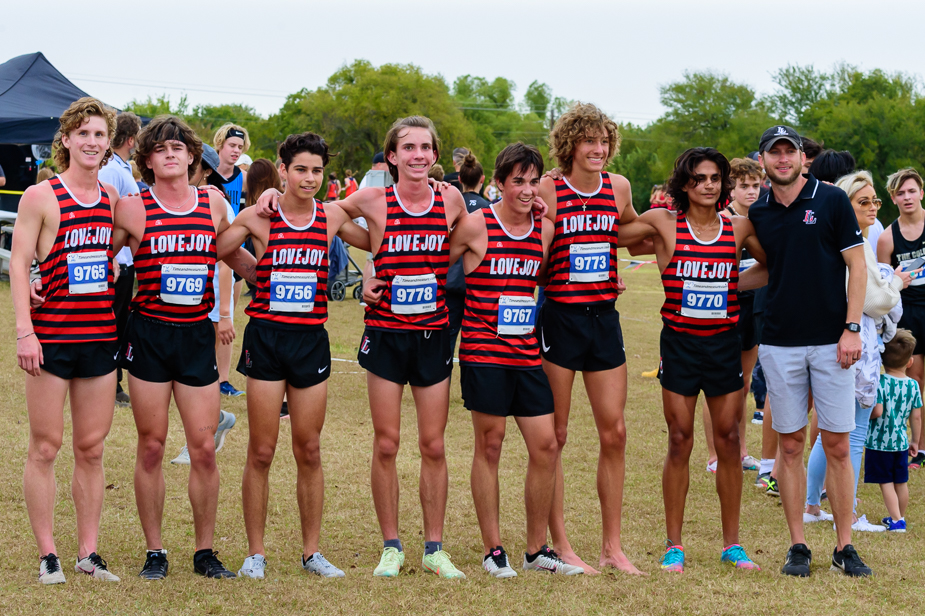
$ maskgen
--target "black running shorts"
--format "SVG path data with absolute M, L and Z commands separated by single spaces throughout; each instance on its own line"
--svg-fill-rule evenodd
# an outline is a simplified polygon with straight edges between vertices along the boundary
M 908 329 L 916 339 L 914 355 L 925 355 L 925 306 L 909 303 L 908 305 L 904 304 L 902 316 L 897 327 Z
M 309 326 L 289 326 L 251 318 L 245 329 L 241 354 L 236 370 L 250 378 L 265 381 L 284 381 L 296 388 L 307 388 L 324 382 L 331 375 L 331 358 L 328 334 L 323 325 Z
M 62 379 L 68 380 L 78 378 L 92 378 L 109 374 L 116 369 L 118 363 L 119 341 L 93 341 L 77 343 L 42 343 L 42 353 L 44 362 L 40 368 Z
M 126 327 L 125 344 L 120 365 L 136 378 L 149 382 L 175 382 L 192 387 L 204 387 L 217 382 L 218 378 L 215 351 L 215 333 L 213 323 L 208 317 L 190 324 L 169 323 L 132 312 Z
M 375 375 L 393 382 L 421 387 L 431 386 L 440 383 L 449 377 L 452 371 L 453 350 L 450 346 L 450 337 L 447 329 L 433 330 L 382 330 L 367 327 L 364 332 L 358 353 L 358 359 L 360 366 Z
M 527 370 L 522 370 L 472 364 L 462 364 L 460 373 L 462 395 L 466 409 L 500 417 L 533 417 L 551 414 L 555 411 L 550 385 L 544 371 L 540 368 Z
M 612 303 L 585 305 L 572 305 L 555 301 L 547 298 L 540 311 L 538 333 L 543 358 L 554 364 L 575 371 L 601 371 L 616 368 L 627 363 L 619 315 Z
M 758 335 L 756 327 L 756 318 L 754 312 L 754 298 L 747 295 L 743 302 L 740 298 L 739 304 L 740 310 L 737 328 L 741 339 L 741 351 L 747 351 L 753 349 L 758 343 Z
M 742 389 L 744 385 L 741 361 L 741 343 L 736 329 L 709 336 L 697 336 L 676 331 L 665 325 L 662 330 L 660 340 L 661 359 L 658 374 L 662 387 L 672 392 L 685 396 L 697 396 L 702 390 L 706 397 L 722 396 Z

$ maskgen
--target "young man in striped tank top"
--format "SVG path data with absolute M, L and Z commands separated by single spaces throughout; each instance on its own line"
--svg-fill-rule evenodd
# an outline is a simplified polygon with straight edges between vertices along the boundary
M 617 270 L 617 242 L 619 225 L 637 218 L 631 202 L 630 184 L 625 177 L 604 170 L 618 151 L 620 137 L 616 124 L 594 105 L 577 104 L 559 118 L 550 136 L 550 155 L 555 157 L 563 178 L 543 177 L 539 196 L 549 207 L 547 216 L 555 225 L 555 234 L 550 253 L 544 304 L 537 320 L 544 366 L 554 394 L 556 431 L 559 453 L 556 489 L 549 525 L 554 548 L 565 562 L 582 567 L 587 574 L 598 572 L 579 558 L 566 537 L 564 514 L 564 478 L 561 457 L 567 436 L 572 390 L 576 371 L 581 371 L 600 439 L 597 487 L 602 509 L 603 542 L 598 566 L 611 566 L 629 573 L 640 574 L 623 552 L 620 536 L 625 467 L 625 445 L 626 359 L 619 316 L 613 305 L 621 290 Z
M 219 488 L 219 472 L 215 462 L 215 435 L 220 419 L 218 373 L 215 358 L 215 331 L 208 315 L 214 304 L 212 281 L 216 260 L 216 235 L 229 227 L 226 202 L 217 192 L 190 186 L 190 179 L 200 164 L 203 143 L 181 119 L 166 115 L 153 120 L 139 135 L 134 157 L 148 188 L 139 196 L 122 199 L 115 213 L 114 245 L 132 247 L 138 280 L 122 357 L 123 366 L 128 369 L 138 441 L 135 471 L 136 502 L 147 546 L 146 561 L 140 575 L 143 579 L 161 579 L 167 576 L 168 562 L 161 535 L 165 493 L 162 463 L 168 428 L 169 403 L 173 394 L 184 428 L 190 460 L 189 493 L 193 514 L 196 548 L 193 560 L 195 573 L 209 577 L 235 577 L 219 560 L 212 549 Z M 241 247 L 225 260 L 235 270 L 254 278 L 255 259 Z
M 261 217 L 256 208 L 246 208 L 218 239 L 218 255 L 233 252 L 248 237 L 252 238 L 258 263 L 256 292 L 245 312 L 251 317 L 246 328 L 238 370 L 247 377 L 249 438 L 242 493 L 249 554 L 238 575 L 263 579 L 267 562 L 264 538 L 266 523 L 269 473 L 278 440 L 280 418 L 279 411 L 285 394 L 291 419 L 293 452 L 297 467 L 296 487 L 302 531 L 302 568 L 323 577 L 344 577 L 344 572 L 328 562 L 319 550 L 323 506 L 324 482 L 320 451 L 320 435 L 324 424 L 331 363 L 330 346 L 324 324 L 327 319 L 328 250 L 335 234 L 340 234 L 350 245 L 369 250 L 369 235 L 333 203 L 322 204 L 314 198 L 324 181 L 324 169 L 329 160 L 328 146 L 318 134 L 308 133 L 290 135 L 279 147 L 280 173 L 287 187 L 272 218 Z
M 417 410 L 421 459 L 420 492 L 424 523 L 425 552 L 422 563 L 424 570 L 446 578 L 465 578 L 441 548 L 448 482 L 444 437 L 449 405 L 449 381 L 454 353 L 450 347 L 444 289 L 449 262 L 449 232 L 467 212 L 461 193 L 449 186 L 444 192 L 432 190 L 428 182 L 428 172 L 438 158 L 437 136 L 431 120 L 416 115 L 396 121 L 386 136 L 384 155 L 396 185 L 387 188 L 369 187 L 338 203 L 351 218 L 364 217 L 368 223 L 376 277 L 367 282 L 363 297 L 367 303 L 366 326 L 357 358 L 366 370 L 374 434 L 371 483 L 377 515 L 384 539 L 384 551 L 375 576 L 397 576 L 404 561 L 398 526 L 399 489 L 396 462 L 399 445 L 402 395 L 405 383 L 411 386 Z
M 475 439 L 471 486 L 484 547 L 483 569 L 496 578 L 516 577 L 500 538 L 498 468 L 508 415 L 514 417 L 525 441 L 529 456 L 526 480 L 527 545 L 522 568 L 568 575 L 584 573 L 581 567 L 564 563 L 546 544 L 547 529 L 555 486 L 557 453 L 552 392 L 543 370 L 534 324 L 536 312 L 535 292 L 553 236 L 553 223 L 547 219 L 535 220 L 531 208 L 538 194 L 543 165 L 542 156 L 535 147 L 517 143 L 506 147 L 498 156 L 494 168 L 495 179 L 502 190 L 502 200 L 464 217 L 451 236 L 451 263 L 461 257 L 467 285 L 460 351 L 462 395 L 467 409 L 471 410 Z
M 659 376 L 662 386 L 664 412 L 669 434 L 669 447 L 663 470 L 663 489 L 667 530 L 667 550 L 660 560 L 663 571 L 683 572 L 685 559 L 681 538 L 685 504 L 689 483 L 689 461 L 692 449 L 697 398 L 702 390 L 709 406 L 718 461 L 716 484 L 720 500 L 724 548 L 720 559 L 742 569 L 758 569 L 738 543 L 739 520 L 743 470 L 741 465 L 738 427 L 744 407 L 741 343 L 737 326 L 739 315 L 737 291 L 745 287 L 753 288 L 767 281 L 767 272 L 763 265 L 752 266 L 740 282 L 738 265 L 743 247 L 762 265 L 766 256 L 747 217 L 726 217 L 717 212 L 716 203 L 727 201 L 733 185 L 728 160 L 714 148 L 691 148 L 676 159 L 674 171 L 667 185 L 676 210 L 651 209 L 621 229 L 621 241 L 630 247 L 652 237 L 666 297 L 661 313 L 663 322 Z
M 60 128 L 55 140 L 55 161 L 61 174 L 26 190 L 21 200 L 13 238 L 10 272 L 11 293 L 16 316 L 17 361 L 26 374 L 25 388 L 30 434 L 24 477 L 24 493 L 29 518 L 41 555 L 39 579 L 44 584 L 65 583 L 53 536 L 53 524 L 56 488 L 54 463 L 63 439 L 65 398 L 70 397 L 75 462 L 71 490 L 76 513 L 78 544 L 76 570 L 102 580 L 119 581 L 96 551 L 104 492 L 103 449 L 113 419 L 118 347 L 114 312 L 112 211 L 120 196 L 113 186 L 99 183 L 98 173 L 111 154 L 110 140 L 116 129 L 115 112 L 96 99 L 82 98 L 71 105 L 60 117 Z M 30 268 L 33 258 L 39 259 L 45 297 L 30 311 Z

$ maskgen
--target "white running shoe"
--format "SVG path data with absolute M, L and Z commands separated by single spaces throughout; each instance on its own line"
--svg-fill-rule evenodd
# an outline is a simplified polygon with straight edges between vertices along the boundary
M 819 522 L 834 521 L 834 516 L 822 510 L 820 510 L 819 514 L 815 515 L 810 513 L 804 512 L 803 515 L 803 520 L 804 524 Z
M 88 556 L 77 561 L 75 567 L 75 571 L 86 574 L 96 579 L 107 581 L 117 582 L 121 579 L 108 571 L 107 564 L 95 551 Z
M 718 471 L 717 470 L 718 461 L 712 461 L 714 462 L 709 462 L 706 466 L 706 470 L 714 474 Z
M 345 577 L 345 572 L 331 564 L 321 553 L 317 551 L 307 559 L 302 558 L 302 568 L 309 572 L 327 578 L 340 578 Z
M 42 557 L 40 563 L 39 581 L 43 584 L 62 584 L 66 582 L 58 557 L 54 553 L 50 553 Z
M 503 547 L 499 546 L 489 551 L 491 552 L 484 557 L 482 565 L 486 572 L 495 578 L 504 579 L 518 576 L 516 571 L 511 568 L 509 562 L 508 557 Z
M 871 523 L 867 520 L 866 515 L 862 515 L 852 526 L 852 531 L 865 532 L 885 532 L 887 527 Z
M 581 567 L 572 565 L 566 563 L 551 549 L 545 544 L 538 555 L 532 562 L 527 560 L 527 553 L 524 554 L 523 569 L 528 570 L 544 571 L 555 574 L 566 575 L 574 575 L 583 574 L 585 570 Z
M 220 413 L 220 420 L 217 427 L 214 439 L 215 439 L 215 448 L 216 454 L 223 446 L 227 432 L 233 428 L 236 422 L 236 418 L 234 414 L 221 410 Z
M 743 470 L 752 471 L 758 470 L 760 465 L 760 461 L 750 455 L 746 455 L 742 460 L 742 466 Z
M 238 576 L 243 577 L 247 577 L 255 579 L 264 579 L 265 575 L 265 570 L 267 562 L 264 556 L 259 554 L 254 554 L 254 555 L 247 557 L 238 572 Z
M 178 456 L 171 461 L 172 464 L 185 465 L 189 465 L 191 464 L 188 450 L 187 445 L 184 444 Z

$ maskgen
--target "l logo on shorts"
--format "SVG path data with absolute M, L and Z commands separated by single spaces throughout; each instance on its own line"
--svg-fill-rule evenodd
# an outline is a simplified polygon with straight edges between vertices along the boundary
M 252 360 L 250 355 L 249 350 L 245 350 L 245 366 L 249 368 L 252 367 Z
M 370 341 L 368 336 L 364 335 L 361 345 L 360 352 L 364 354 L 368 354 L 370 349 Z
M 126 353 L 125 355 L 126 359 L 130 362 L 133 361 L 133 348 L 130 342 L 127 347 Z

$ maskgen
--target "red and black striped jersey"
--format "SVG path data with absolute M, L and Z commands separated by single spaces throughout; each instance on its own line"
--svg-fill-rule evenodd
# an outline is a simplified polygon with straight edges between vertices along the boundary
M 387 219 L 381 246 L 374 258 L 375 277 L 388 283 L 378 304 L 366 308 L 366 326 L 374 328 L 393 330 L 427 330 L 442 329 L 448 327 L 448 313 L 445 303 L 445 285 L 449 262 L 449 247 L 446 215 L 441 192 L 433 192 L 431 205 L 421 213 L 409 213 L 400 201 L 395 186 L 386 187 Z
M 59 205 L 59 226 L 54 244 L 40 267 L 42 286 L 45 292 L 45 303 L 30 311 L 36 338 L 43 343 L 71 343 L 117 340 L 116 325 L 112 306 L 114 298 L 113 274 L 111 268 L 113 257 L 112 232 L 113 223 L 111 202 L 103 186 L 99 184 L 99 197 L 94 203 L 84 204 L 75 199 L 58 175 L 49 180 Z
M 737 296 L 738 266 L 735 237 L 732 224 L 726 217 L 719 216 L 720 228 L 716 237 L 708 242 L 702 242 L 695 237 L 685 215 L 678 213 L 676 225 L 676 246 L 671 259 L 661 276 L 666 298 L 661 311 L 664 324 L 677 331 L 699 336 L 709 336 L 735 328 L 739 315 L 739 305 Z
M 132 302 L 132 309 L 146 316 L 168 322 L 187 323 L 207 318 L 214 305 L 213 277 L 216 260 L 215 229 L 212 217 L 208 189 L 197 189 L 195 206 L 183 212 L 170 211 L 159 202 L 150 189 L 143 189 L 141 195 L 146 213 L 144 235 L 134 256 L 138 290 Z
M 281 207 L 272 217 L 266 251 L 257 264 L 257 287 L 253 298 L 245 311 L 250 317 L 282 324 L 313 326 L 322 325 L 327 319 L 328 242 L 326 216 L 322 204 L 315 200 L 312 218 L 306 226 L 294 227 L 286 218 Z
M 515 369 L 532 369 L 541 367 L 541 359 L 534 325 L 536 313 L 535 291 L 543 256 L 542 233 L 542 220 L 533 220 L 533 227 L 527 234 L 517 237 L 511 235 L 498 220 L 493 205 L 482 209 L 487 229 L 488 241 L 486 253 L 479 266 L 466 276 L 466 296 L 459 355 L 461 363 L 484 365 Z
M 609 175 L 603 171 L 599 189 L 591 195 L 580 193 L 570 185 L 567 179 L 556 180 L 556 209 L 555 232 L 550 252 L 548 268 L 548 283 L 544 291 L 546 296 L 558 302 L 573 304 L 589 304 L 615 301 L 617 297 L 617 252 L 619 215 Z

